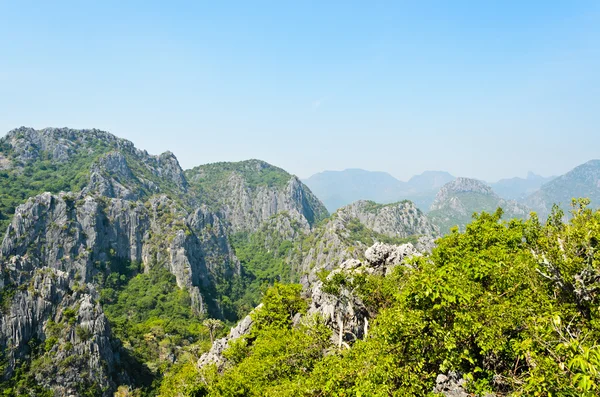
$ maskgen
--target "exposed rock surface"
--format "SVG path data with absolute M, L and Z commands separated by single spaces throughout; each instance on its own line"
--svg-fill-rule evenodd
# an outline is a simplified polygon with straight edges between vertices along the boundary
M 377 204 L 371 201 L 367 201 L 361 200 L 340 209 L 339 212 L 346 216 L 358 219 L 365 226 L 379 233 L 392 237 L 405 238 L 416 235 L 435 236 L 439 235 L 439 231 L 419 209 L 411 201 L 406 201 L 389 204 Z
M 197 365 L 201 368 L 215 363 L 219 370 L 223 370 L 228 362 L 223 355 L 223 352 L 230 346 L 230 342 L 234 341 L 245 335 L 250 333 L 253 323 L 251 314 L 249 314 L 234 327 L 230 331 L 226 337 L 215 340 L 209 352 L 203 354 L 199 359 Z M 263 306 L 261 304 L 253 310 L 258 310 Z
M 345 287 L 341 287 L 337 294 L 332 294 L 324 291 L 324 283 L 315 274 L 305 286 L 305 294 L 311 301 L 307 314 L 308 316 L 316 314 L 320 315 L 334 332 L 334 339 L 339 340 L 341 329 L 342 341 L 350 342 L 363 337 L 368 328 L 368 322 L 371 316 L 361 299 L 352 291 Z M 365 250 L 365 260 L 350 259 L 345 261 L 338 267 L 328 274 L 326 281 L 332 281 L 337 274 L 342 274 L 346 277 L 352 278 L 354 275 L 363 273 L 367 274 L 388 275 L 395 266 L 405 264 L 407 259 L 416 255 L 421 255 L 412 244 L 394 245 L 377 243 Z
M 441 374 L 437 376 L 436 381 L 436 385 L 433 391 L 435 393 L 439 393 L 446 397 L 468 397 L 471 395 L 465 391 L 464 386 L 466 382 L 460 375 L 454 372 L 449 372 L 447 375 Z
M 79 395 L 79 387 L 89 387 L 94 384 L 108 391 L 103 394 L 108 396 L 115 385 L 110 375 L 118 370 L 119 357 L 111 342 L 110 328 L 99 304 L 94 302 L 91 294 L 95 294 L 93 288 L 78 285 L 66 272 L 46 267 L 40 268 L 26 257 L 14 256 L 1 265 L 4 278 L 4 288 L 13 288 L 17 285 L 28 285 L 26 289 L 17 288 L 12 299 L 12 305 L 0 317 L 0 342 L 5 360 L 10 370 L 32 350 L 32 339 L 45 345 L 45 354 L 37 366 L 35 376 L 40 385 L 54 389 L 58 395 Z M 85 373 L 81 373 L 81 369 L 85 369 Z
M 407 238 L 414 238 L 418 249 L 423 252 L 430 251 L 439 232 L 438 228 L 431 223 L 427 217 L 410 202 L 405 202 L 383 205 L 368 201 L 360 201 L 340 209 L 330 217 L 328 221 L 315 230 L 312 239 L 304 249 L 306 254 L 302 257 L 303 284 L 314 282 L 315 272 L 310 270 L 332 270 L 348 259 L 358 259 L 363 257 L 367 248 L 375 242 L 385 240 L 400 242 Z
M 249 160 L 244 162 L 234 163 L 218 163 L 201 166 L 185 171 L 190 183 L 200 198 L 208 199 L 224 217 L 234 232 L 243 231 L 256 231 L 266 221 L 275 215 L 284 212 L 301 224 L 304 229 L 308 231 L 317 222 L 327 216 L 327 211 L 321 203 L 299 179 L 278 168 L 259 160 Z
M 48 375 L 42 383 L 50 386 L 61 395 L 67 395 L 75 388 L 77 373 L 85 368 L 90 380 L 111 390 L 114 385 L 108 374 L 112 372 L 111 361 L 118 356 L 109 346 L 110 329 L 99 305 L 94 284 L 95 276 L 104 271 L 96 265 L 116 259 L 142 262 L 147 270 L 154 265 L 165 266 L 175 275 L 178 286 L 189 290 L 193 307 L 198 312 L 211 311 L 218 314 L 219 309 L 216 302 L 204 300 L 203 294 L 215 288 L 215 275 L 230 276 L 239 272 L 239 265 L 218 217 L 201 208 L 190 215 L 165 196 L 155 196 L 145 203 L 93 196 L 55 195 L 46 193 L 29 200 L 18 208 L 0 248 L 0 272 L 4 276 L 0 289 L 28 286 L 32 288 L 14 294 L 9 312 L 0 316 L 0 345 L 9 357 L 9 372 L 17 359 L 27 353 L 30 339 L 45 341 L 51 337 L 46 328 L 48 321 L 63 321 L 59 314 L 69 307 L 77 311 L 77 319 L 69 334 L 61 334 L 59 340 L 73 344 L 73 359 L 69 359 L 61 349 L 52 355 L 52 364 L 47 367 Z M 79 334 L 89 336 L 85 341 L 73 330 L 80 328 Z
M 460 374 L 456 372 L 451 371 L 446 374 L 439 374 L 436 379 L 436 384 L 433 391 L 434 393 L 438 393 L 446 397 L 470 397 L 474 395 L 467 392 L 465 388 L 467 382 Z M 488 393 L 481 397 L 495 397 L 495 394 Z

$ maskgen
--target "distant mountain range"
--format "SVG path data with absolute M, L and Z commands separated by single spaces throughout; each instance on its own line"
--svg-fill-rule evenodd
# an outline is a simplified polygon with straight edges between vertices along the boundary
M 498 182 L 492 183 L 490 185 L 495 192 L 501 197 L 505 199 L 519 200 L 523 200 L 528 196 L 534 193 L 544 184 L 556 178 L 555 176 L 545 177 L 528 172 L 527 177 L 523 178 L 517 177 L 499 180 Z
M 413 176 L 408 182 L 401 181 L 386 172 L 370 171 L 359 169 L 348 169 L 341 171 L 325 171 L 312 176 L 302 181 L 321 199 L 330 212 L 358 200 L 371 200 L 381 203 L 389 203 L 408 199 L 412 201 L 422 210 L 428 210 L 432 204 L 440 188 L 447 183 L 453 181 L 456 177 L 445 171 L 426 171 L 421 174 Z M 523 201 L 530 195 L 537 191 L 544 184 L 554 179 L 554 176 L 545 177 L 529 172 L 526 178 L 515 177 L 501 180 L 488 184 L 501 199 Z
M 434 224 L 444 233 L 453 225 L 463 226 L 470 221 L 473 212 L 492 211 L 499 206 L 505 210 L 505 218 L 514 217 L 525 217 L 532 211 L 537 212 L 541 219 L 545 219 L 550 212 L 553 204 L 557 204 L 567 213 L 570 208 L 571 199 L 575 197 L 586 197 L 592 199 L 592 207 L 597 207 L 600 202 L 600 160 L 592 160 L 559 177 L 545 177 L 529 172 L 526 178 L 514 177 L 490 183 L 467 178 L 457 178 L 445 171 L 428 171 L 412 177 L 408 182 L 403 182 L 384 172 L 375 172 L 358 169 L 349 169 L 342 171 L 327 171 L 316 174 L 303 181 L 324 204 L 330 212 L 358 200 L 372 200 L 379 203 L 391 203 L 409 199 L 420 209 L 428 214 Z
M 592 160 L 585 163 L 541 186 L 540 189 L 528 196 L 523 202 L 532 209 L 538 212 L 541 217 L 547 216 L 551 211 L 553 204 L 558 204 L 562 209 L 566 211 L 570 209 L 570 203 L 572 198 L 585 197 L 590 199 L 593 207 L 600 207 L 600 160 Z
M 446 183 L 452 181 L 455 177 L 444 171 L 427 171 L 419 175 L 414 176 L 407 182 L 401 181 L 386 172 L 377 172 L 358 169 L 347 169 L 342 171 L 325 171 L 314 175 L 303 181 L 311 190 L 325 205 L 329 211 L 333 212 L 339 208 L 359 200 L 370 200 L 380 203 L 389 203 L 408 199 L 414 202 L 419 208 L 426 209 L 431 205 L 438 190 Z

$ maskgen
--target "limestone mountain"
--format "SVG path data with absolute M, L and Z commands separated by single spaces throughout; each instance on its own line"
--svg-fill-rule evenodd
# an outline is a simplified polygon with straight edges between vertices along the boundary
M 572 198 L 590 198 L 592 207 L 598 207 L 600 204 L 600 160 L 592 160 L 583 164 L 543 185 L 538 191 L 528 196 L 525 201 L 528 206 L 535 210 L 542 219 L 546 217 L 551 211 L 553 204 L 557 204 L 565 211 L 569 211 Z
M 297 177 L 260 160 L 207 164 L 184 171 L 170 151 L 157 156 L 138 149 L 130 142 L 99 130 L 48 129 L 38 130 L 22 127 L 8 133 L 0 142 L 0 387 L 15 395 L 76 395 L 111 396 L 119 387 L 154 396 L 166 372 L 206 350 L 214 335 L 201 325 L 209 317 L 231 324 L 247 315 L 260 301 L 264 289 L 271 284 L 302 281 L 309 286 L 320 272 L 334 269 L 347 259 L 364 259 L 367 248 L 376 243 L 398 244 L 412 242 L 418 250 L 430 250 L 440 230 L 409 200 L 380 205 L 372 201 L 359 201 L 339 209 L 331 217 L 317 197 Z
M 536 191 L 544 184 L 554 179 L 554 176 L 549 177 L 545 177 L 529 172 L 525 178 L 516 177 L 512 178 L 502 179 L 490 185 L 495 192 L 504 199 L 522 201 L 528 196 Z
M 412 241 L 419 249 L 425 251 L 431 248 L 433 239 L 439 235 L 439 229 L 431 223 L 427 216 L 414 206 L 413 202 L 407 201 L 389 204 L 378 204 L 372 201 L 362 200 L 339 209 L 320 225 L 302 243 L 302 262 L 301 269 L 306 277 L 314 277 L 318 269 L 332 270 L 345 260 L 362 258 L 366 249 L 377 242 L 395 244 L 401 244 Z
M 170 151 L 156 157 L 134 147 L 133 143 L 99 130 L 46 129 L 38 130 L 23 127 L 10 132 L 0 140 L 0 222 L 2 241 L 0 252 L 0 371 L 0 387 L 18 387 L 29 392 L 63 395 L 111 395 L 119 384 L 145 388 L 182 354 L 188 354 L 186 345 L 201 343 L 206 336 L 198 326 L 198 319 L 208 316 L 232 321 L 246 314 L 260 296 L 259 285 L 292 277 L 291 261 L 281 261 L 273 247 L 289 245 L 308 233 L 328 213 L 318 199 L 295 177 L 278 168 L 257 160 L 237 163 L 217 163 L 184 172 Z
M 138 149 L 129 141 L 118 138 L 111 134 L 100 130 L 75 130 L 67 128 L 48 128 L 41 130 L 23 127 L 11 131 L 0 140 L 0 222 L 0 239 L 16 207 L 28 198 L 44 192 L 58 193 L 63 190 L 77 192 L 85 188 L 88 193 L 94 191 L 107 197 L 131 199 L 138 199 L 159 193 L 167 193 L 173 196 L 180 196 L 186 192 L 187 183 L 177 160 L 172 153 L 166 152 L 159 156 L 154 156 Z
M 199 202 L 207 203 L 213 208 L 221 213 L 231 226 L 234 231 L 256 231 L 260 225 L 271 217 L 281 212 L 286 212 L 300 223 L 307 231 L 316 223 L 327 216 L 328 212 L 315 195 L 296 177 L 279 168 L 259 160 L 250 160 L 234 163 L 217 163 L 198 166 L 185 172 L 186 177 L 189 181 L 191 190 Z
M 438 193 L 428 213 L 428 217 L 438 226 L 443 233 L 447 233 L 452 226 L 458 226 L 462 229 L 471 221 L 473 213 L 482 211 L 493 212 L 499 207 L 503 208 L 506 220 L 514 217 L 525 218 L 529 212 L 526 207 L 512 200 L 504 200 L 495 193 L 490 186 L 478 180 L 460 177 L 443 186 Z

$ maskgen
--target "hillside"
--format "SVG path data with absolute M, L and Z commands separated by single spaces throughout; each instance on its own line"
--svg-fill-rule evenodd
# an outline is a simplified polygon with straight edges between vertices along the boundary
M 591 205 L 595 207 L 600 206 L 600 160 L 592 160 L 583 164 L 543 185 L 538 191 L 528 196 L 525 201 L 527 205 L 537 212 L 540 217 L 545 218 L 551 211 L 553 204 L 558 204 L 565 212 L 571 209 L 571 198 L 576 198 L 585 197 L 591 199 Z
M 493 191 L 491 187 L 480 181 L 474 179 L 464 178 L 458 178 L 453 181 L 443 186 L 439 191 L 427 215 L 435 225 L 437 225 L 442 233 L 447 233 L 451 227 L 458 226 L 462 231 L 466 225 L 471 222 L 473 213 L 482 211 L 493 212 L 500 206 L 503 210 L 505 219 L 518 218 L 525 218 L 529 212 L 526 207 L 514 201 L 502 199 Z
M 306 280 L 316 266 L 323 269 L 335 268 L 342 257 L 363 257 L 367 247 L 376 242 L 418 241 L 427 250 L 437 232 L 422 213 L 409 202 L 383 205 L 359 201 L 329 217 L 325 207 L 299 179 L 285 171 L 260 160 L 207 164 L 183 172 L 175 156 L 168 151 L 156 157 L 134 147 L 132 143 L 99 130 L 48 129 L 38 130 L 23 127 L 10 132 L 0 141 L 2 238 L 0 246 L 0 369 L 3 375 L 0 385 L 10 395 L 76 395 L 109 396 L 120 387 L 153 396 L 166 375 L 210 347 L 210 340 L 223 331 L 204 324 L 231 324 L 244 316 L 257 304 L 268 285 Z
M 306 295 L 299 286 L 278 284 L 266 292 L 260 306 L 225 337 L 216 341 L 210 351 L 168 379 L 163 395 L 174 396 L 186 389 L 191 395 L 232 396 L 240 394 L 254 396 L 438 396 L 442 397 L 559 395 L 570 396 L 595 396 L 600 385 L 597 369 L 600 352 L 596 342 L 600 333 L 595 313 L 600 297 L 596 287 L 579 281 L 597 279 L 600 273 L 596 265 L 581 259 L 591 260 L 590 245 L 597 241 L 600 222 L 600 211 L 593 212 L 581 205 L 572 223 L 542 225 L 537 220 L 502 222 L 499 214 L 482 214 L 462 231 L 441 238 L 431 254 L 423 257 L 409 245 L 394 246 L 377 244 L 369 248 L 362 259 L 348 259 L 331 271 L 319 271 Z

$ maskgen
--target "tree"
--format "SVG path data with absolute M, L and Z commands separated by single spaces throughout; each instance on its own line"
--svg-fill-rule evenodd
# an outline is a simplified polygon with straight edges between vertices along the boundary
M 208 329 L 210 334 L 211 344 L 214 343 L 214 337 L 216 332 L 224 327 L 223 322 L 217 319 L 207 319 L 203 321 L 203 325 Z

